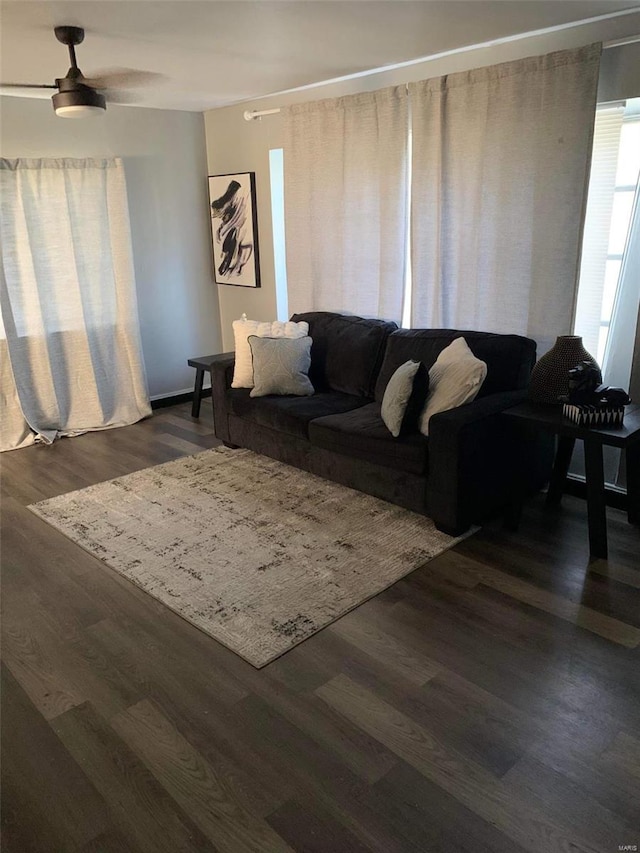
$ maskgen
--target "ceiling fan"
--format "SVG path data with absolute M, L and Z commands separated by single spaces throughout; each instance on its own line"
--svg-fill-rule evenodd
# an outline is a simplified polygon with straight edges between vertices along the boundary
M 130 69 L 118 69 L 93 78 L 85 78 L 76 61 L 75 46 L 83 42 L 85 33 L 83 28 L 74 26 L 57 26 L 54 30 L 57 39 L 68 47 L 71 64 L 66 76 L 56 79 L 54 84 L 1 83 L 0 88 L 56 89 L 57 93 L 52 96 L 53 107 L 59 117 L 77 118 L 105 113 L 107 102 L 125 102 L 129 100 L 118 90 L 143 85 L 164 75 Z

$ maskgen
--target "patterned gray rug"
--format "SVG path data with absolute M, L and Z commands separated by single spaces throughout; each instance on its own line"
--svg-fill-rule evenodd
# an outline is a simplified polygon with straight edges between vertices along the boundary
M 437 531 L 429 519 L 247 450 L 216 448 L 31 505 L 30 509 L 96 557 L 258 668 L 263 666 L 459 541 Z

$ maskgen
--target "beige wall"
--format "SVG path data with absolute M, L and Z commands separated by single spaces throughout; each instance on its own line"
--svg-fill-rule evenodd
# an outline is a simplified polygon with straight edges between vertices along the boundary
M 276 121 L 270 123 L 265 119 L 251 123 L 260 127 L 253 127 L 243 119 L 244 108 L 235 107 L 205 113 L 205 124 L 207 139 L 208 175 L 253 171 L 256 173 L 256 190 L 261 278 L 261 288 L 250 288 L 216 284 L 218 293 L 224 350 L 234 350 L 234 345 L 231 322 L 245 312 L 250 319 L 267 320 L 276 319 L 276 303 L 270 184 L 269 151 L 282 146 L 280 116 L 274 116 Z M 258 129 L 258 135 L 250 131 Z
M 161 397 L 193 389 L 194 371 L 187 364 L 187 358 L 222 351 L 217 293 L 213 285 L 203 118 L 201 114 L 110 105 L 105 115 L 80 121 L 56 118 L 49 100 L 3 97 L 0 101 L 0 156 L 9 158 L 118 156 L 123 159 L 126 174 L 143 351 L 151 397 Z
M 205 112 L 208 174 L 221 174 L 237 171 L 256 171 L 259 238 L 260 244 L 262 288 L 255 290 L 218 285 L 224 349 L 233 349 L 232 321 L 245 311 L 251 319 L 268 320 L 276 317 L 275 279 L 273 257 L 269 172 L 269 149 L 282 147 L 282 117 L 274 115 L 248 122 L 242 117 L 245 110 L 271 108 L 328 97 L 335 97 L 433 77 L 448 73 L 578 46 L 596 41 L 608 41 L 640 33 L 640 13 L 630 15 L 492 46 L 468 50 L 417 64 L 337 83 L 332 83 L 302 91 L 260 99 L 237 106 Z M 640 95 L 640 64 L 632 60 L 640 55 L 640 45 L 633 45 L 625 55 L 625 62 L 615 61 L 611 50 L 604 53 L 602 69 L 601 98 L 627 97 L 637 82 L 636 95 Z M 624 93 L 614 96 L 612 92 L 623 89 Z

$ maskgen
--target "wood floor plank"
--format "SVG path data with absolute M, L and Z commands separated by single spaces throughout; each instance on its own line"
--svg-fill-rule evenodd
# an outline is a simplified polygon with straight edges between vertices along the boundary
M 76 622 L 88 625 L 100 620 L 108 613 L 100 596 L 92 595 L 91 585 L 99 576 L 90 568 L 103 565 L 96 558 L 92 558 L 79 546 L 24 507 L 12 502 L 3 502 L 2 513 L 3 575 L 5 579 L 5 592 L 7 596 L 15 595 L 18 602 L 23 590 L 27 588 L 32 592 L 37 591 L 43 601 L 71 601 Z
M 23 622 L 29 621 L 32 631 L 37 633 L 51 660 L 55 660 L 57 676 L 62 684 L 74 685 L 76 697 L 81 696 L 83 701 L 89 701 L 102 708 L 105 715 L 112 715 L 138 701 L 141 697 L 138 686 L 131 680 L 126 672 L 117 668 L 109 657 L 93 641 L 87 630 L 79 630 L 67 623 L 63 625 L 54 609 L 44 613 L 41 606 L 28 607 L 29 598 L 19 604 L 14 601 L 12 609 L 12 619 L 21 618 Z M 47 715 L 48 720 L 55 716 L 55 706 Z M 15 658 L 8 657 L 9 666 Z
M 600 762 L 613 765 L 618 771 L 623 772 L 636 780 L 638 795 L 638 801 L 640 804 L 640 739 L 634 737 L 628 733 L 623 731 L 618 734 L 609 748 L 604 751 L 600 756 Z
M 460 553 L 455 549 L 449 549 L 428 564 L 428 574 L 437 576 L 448 583 L 468 589 L 472 589 L 480 582 L 475 578 L 465 569 L 468 564 L 468 557 Z M 424 573 L 421 573 L 420 577 L 424 577 Z
M 637 666 L 637 650 L 619 649 L 593 632 L 586 633 L 565 621 L 557 626 L 555 617 L 527 605 L 521 605 L 506 595 L 481 584 L 470 592 L 443 589 L 440 584 L 432 586 L 437 598 L 427 591 L 411 598 L 411 606 L 419 610 L 414 620 L 416 628 L 436 613 L 439 622 L 443 614 L 453 610 L 456 622 L 468 634 L 469 646 L 465 649 L 467 657 L 492 649 L 491 666 L 499 669 L 504 666 L 519 676 L 530 680 L 537 694 L 535 701 L 550 699 L 556 703 L 569 701 L 577 707 L 587 708 L 589 716 L 600 710 L 613 720 L 625 713 L 640 723 L 640 703 L 632 700 L 640 698 L 640 672 Z M 617 679 L 606 678 L 612 666 L 616 667 Z M 398 604 L 397 609 L 406 611 L 407 601 Z M 603 677 L 597 684 L 592 677 L 597 673 Z M 548 678 L 551 671 L 558 676 L 554 679 Z M 607 682 L 604 690 L 602 680 Z
M 617 564 L 609 560 L 598 559 L 590 563 L 589 568 L 589 572 L 602 576 L 608 580 L 613 580 L 640 590 L 640 565 L 637 569 Z
M 78 853 L 138 853 L 138 848 L 133 846 L 119 833 L 115 831 L 108 831 L 101 834 L 83 846 Z
M 636 648 L 640 643 L 640 629 L 585 606 L 524 583 L 497 570 L 483 567 L 476 576 L 481 582 L 519 601 L 545 611 L 628 648 Z
M 430 736 L 424 729 L 344 676 L 340 675 L 316 691 L 319 696 L 350 719 L 357 719 L 360 726 L 387 745 L 401 758 L 485 820 L 496 826 L 515 843 L 534 853 L 544 849 L 552 853 L 564 851 L 572 844 L 574 850 L 595 853 L 598 849 L 586 840 L 568 836 L 563 827 L 556 825 L 527 802 L 516 800 L 500 780 L 456 754 Z
M 8 670 L 2 666 L 2 753 L 2 836 L 4 853 L 67 853 L 87 842 L 110 826 L 111 817 L 107 807 L 79 766 L 69 754 Z
M 497 590 L 511 598 L 551 614 L 595 633 L 607 639 L 629 648 L 636 648 L 640 643 L 640 629 L 612 618 L 604 614 L 530 584 L 492 567 L 474 560 L 467 560 L 464 571 L 476 581 Z
M 50 719 L 84 702 L 86 697 L 80 687 L 65 675 L 50 654 L 50 650 L 45 650 L 35 637 L 35 632 L 26 625 L 24 620 L 19 621 L 12 615 L 3 617 L 3 659 L 10 670 L 45 719 Z
M 634 699 L 634 692 L 628 692 L 627 685 L 615 678 L 589 678 L 589 669 L 585 667 L 585 676 L 574 670 L 574 638 L 568 623 L 556 624 L 547 636 L 555 638 L 551 654 L 542 655 L 539 644 L 531 641 L 527 631 L 531 621 L 523 617 L 522 633 L 511 636 L 502 619 L 497 627 L 491 622 L 487 631 L 476 615 L 477 606 L 471 614 L 466 613 L 459 599 L 455 600 L 456 606 L 453 612 L 447 604 L 414 593 L 395 603 L 390 615 L 383 609 L 376 609 L 377 619 L 391 635 L 425 650 L 448 670 L 453 671 L 532 716 L 547 719 L 570 712 L 594 721 L 602 731 L 620 729 L 619 719 L 621 715 L 635 727 L 638 722 L 638 706 Z M 618 647 L 615 658 L 621 666 L 633 668 L 638 654 Z M 589 638 L 578 639 L 578 648 L 583 650 Z M 588 635 L 600 643 L 610 645 L 594 635 Z M 512 630 L 517 632 L 517 620 Z M 514 643 L 522 644 L 521 651 Z
M 544 803 L 546 814 L 559 823 L 567 827 L 570 834 L 590 839 L 593 844 L 604 851 L 616 849 L 623 839 L 632 837 L 636 828 L 597 801 L 580 786 L 559 772 L 548 767 L 543 763 L 529 756 L 525 756 L 505 774 L 504 781 L 515 795 L 524 799 L 532 797 L 538 802 Z
M 391 657 L 385 661 L 376 652 L 375 646 L 371 648 L 370 652 L 352 643 L 344 636 L 336 631 L 334 623 L 330 628 L 317 634 L 295 650 L 299 668 L 308 670 L 314 674 L 314 683 L 308 685 L 305 692 L 310 693 L 323 684 L 338 672 L 343 672 L 363 684 L 370 686 L 388 696 L 401 697 L 417 688 L 416 677 L 409 679 L 406 671 L 401 667 L 395 667 Z M 369 623 L 373 628 L 376 620 L 370 616 L 376 611 L 369 609 L 370 601 L 365 606 Z M 390 646 L 394 646 L 396 640 L 388 634 Z M 413 654 L 420 658 L 420 652 L 413 649 Z M 425 655 L 422 660 L 430 661 L 429 657 Z
M 159 638 L 140 627 L 106 620 L 90 628 L 91 635 L 151 700 L 173 719 L 179 719 L 182 733 L 200 754 L 215 766 L 241 807 L 256 816 L 265 817 L 294 794 L 292 787 L 275 775 L 267 763 L 262 761 L 245 746 L 235 727 L 234 704 L 249 693 L 241 686 L 227 680 L 222 671 L 212 671 L 211 660 L 182 656 L 176 648 L 168 660 Z M 207 678 L 201 679 L 203 671 L 212 673 Z
M 330 850 L 337 851 L 348 851 L 348 853 L 370 853 L 371 848 L 364 845 L 354 834 L 319 807 L 317 803 L 305 804 L 292 800 L 282 806 L 269 817 L 269 823 L 287 842 L 297 853 L 325 853 Z
M 62 715 L 52 722 L 52 727 L 59 739 L 85 772 L 110 809 L 118 836 L 141 853 L 155 853 L 163 849 L 184 853 L 195 850 L 210 853 L 216 849 L 165 791 L 148 769 L 106 723 L 89 703 L 85 704 Z
M 340 761 L 340 757 L 329 747 L 312 739 L 261 699 L 252 695 L 238 704 L 238 716 L 244 724 L 245 737 L 251 742 L 252 748 L 270 760 L 280 773 L 293 780 L 299 797 L 317 805 L 358 838 L 360 842 L 376 853 L 424 853 L 423 845 L 414 843 L 412 829 L 406 826 L 406 821 L 395 801 L 379 796 L 374 785 L 368 785 Z M 332 847 L 328 846 L 325 853 L 333 853 Z
M 576 505 L 580 506 L 580 502 L 574 502 L 556 520 L 555 525 L 549 525 L 549 520 L 543 513 L 539 520 L 544 529 L 536 529 L 536 537 L 500 532 L 494 528 L 481 537 L 472 537 L 459 545 L 461 554 L 547 592 L 638 628 L 640 627 L 640 596 L 636 590 L 613 577 L 603 580 L 601 574 L 590 570 L 594 561 L 589 556 L 584 517 L 575 512 Z M 625 534 L 617 539 L 613 536 L 612 541 L 621 545 L 612 547 L 608 562 L 614 567 L 637 573 L 639 568 L 640 535 L 637 528 L 627 525 L 624 513 L 610 509 L 609 532 L 613 534 L 616 530 Z M 527 541 L 527 549 L 518 548 L 519 542 Z M 518 555 L 514 561 L 514 545 Z
M 631 826 L 640 826 L 640 799 L 637 780 L 625 772 L 621 772 L 611 761 L 600 760 L 596 751 L 591 744 L 584 744 L 577 738 L 569 739 L 565 730 L 550 733 L 530 745 L 529 756 L 562 775 L 575 784 L 596 802 L 609 811 L 619 816 Z
M 206 419 L 201 416 L 199 419 L 195 419 L 189 414 L 179 414 L 172 408 L 166 410 L 161 419 L 163 425 L 168 424 L 180 428 L 181 431 L 195 435 L 214 435 L 214 426 L 211 418 Z
M 437 674 L 442 668 L 438 663 L 424 656 L 416 656 L 402 643 L 392 640 L 366 618 L 362 618 L 356 610 L 339 620 L 330 627 L 332 631 L 375 658 L 391 665 L 409 680 L 419 685 L 423 685 Z
M 215 439 L 196 440 L 196 435 L 190 441 L 174 434 L 175 431 L 170 432 L 167 430 L 162 433 L 158 439 L 159 444 L 178 450 L 187 455 L 193 455 L 209 447 L 215 446 L 216 442 Z
M 332 630 L 324 632 L 308 645 L 309 651 L 314 647 L 318 655 L 333 663 L 335 672 L 341 672 L 357 683 L 373 691 L 376 696 L 391 704 L 416 722 L 427 727 L 432 734 L 445 736 L 447 743 L 495 774 L 501 775 L 521 756 L 530 740 L 532 726 L 528 725 L 528 719 L 506 703 L 502 703 L 464 680 L 443 669 L 423 686 L 404 678 L 391 676 L 387 668 L 380 667 L 374 658 L 369 658 L 362 650 L 351 646 Z
M 145 700 L 121 713 L 112 720 L 112 726 L 146 764 L 161 784 L 222 853 L 284 853 L 292 849 L 266 824 L 244 811 L 232 798 L 215 771 L 151 702 Z
M 218 668 L 211 672 L 206 680 L 198 680 L 207 664 L 211 662 L 211 655 L 199 654 L 194 644 L 188 646 L 177 643 L 172 649 L 171 661 L 167 661 L 162 632 L 156 619 L 133 622 L 122 615 L 101 620 L 88 628 L 87 632 L 101 649 L 130 674 L 141 690 L 147 691 L 166 682 L 167 692 L 179 695 L 190 690 L 189 701 L 207 707 L 207 703 L 223 704 L 230 707 L 251 693 L 244 685 Z
M 521 725 L 515 718 L 511 708 L 487 699 L 485 694 L 463 679 L 457 679 L 454 674 L 443 671 L 423 689 L 393 704 L 396 708 L 425 729 L 429 734 L 497 777 L 502 777 L 522 756 L 526 751 L 531 735 L 530 727 Z
M 381 797 L 388 797 L 399 803 L 402 819 L 413 834 L 416 844 L 429 853 L 523 853 L 524 849 L 492 824 L 482 818 L 438 785 L 430 781 L 408 764 L 401 762 L 374 786 Z
M 277 683 L 265 682 L 256 694 L 272 708 L 305 735 L 329 750 L 339 758 L 340 762 L 358 777 L 371 784 L 386 774 L 395 765 L 396 760 L 392 753 L 376 740 L 372 738 L 329 708 L 323 703 L 318 703 L 313 695 L 298 695 L 282 689 Z
M 608 510 L 609 560 L 589 561 L 585 502 L 567 495 L 560 510 L 548 513 L 541 494 L 527 504 L 518 532 L 505 531 L 499 518 L 266 667 L 258 671 L 76 545 L 26 508 L 30 503 L 194 453 L 214 442 L 211 406 L 204 402 L 200 420 L 191 418 L 191 403 L 156 410 L 152 417 L 125 428 L 102 431 L 2 455 L 3 692 L 2 791 L 3 852 L 14 853 L 196 853 L 270 848 L 319 853 L 492 853 L 608 851 L 639 840 L 630 828 L 640 826 L 640 648 L 634 645 L 640 625 L 640 536 L 621 511 Z
M 479 540 L 472 536 L 461 544 L 457 552 L 489 563 L 502 570 L 512 568 L 514 575 L 535 574 L 542 580 L 546 575 L 562 585 L 567 581 L 571 582 L 578 575 L 583 576 L 590 563 L 586 501 L 564 496 L 561 509 L 549 510 L 545 503 L 545 496 L 541 495 L 528 504 L 517 531 L 508 531 L 495 522 L 483 529 L 483 535 Z M 628 526 L 626 515 L 623 511 L 607 508 L 607 531 L 612 534 L 608 558 L 623 565 L 636 566 L 639 531 Z M 518 565 L 514 565 L 514 545 L 518 554 Z M 527 549 L 519 549 L 518 544 L 526 541 Z M 496 554 L 493 559 L 485 560 L 489 554 Z M 562 570 L 558 578 L 558 569 Z
M 188 424 L 183 420 L 169 416 L 164 420 L 161 431 L 165 434 L 180 438 L 190 443 L 198 445 L 202 449 L 221 445 L 220 440 L 216 438 L 213 432 L 213 427 L 205 427 L 196 423 L 192 425 Z

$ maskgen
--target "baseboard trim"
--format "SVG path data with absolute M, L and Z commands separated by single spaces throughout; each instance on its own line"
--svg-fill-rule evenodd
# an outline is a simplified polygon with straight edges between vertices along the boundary
M 627 511 L 627 495 L 626 491 L 609 486 L 605 486 L 605 497 L 606 505 L 610 507 Z M 586 484 L 584 479 L 575 476 L 569 475 L 566 480 L 563 491 L 567 494 L 584 499 L 586 499 Z
M 176 405 L 187 402 L 193 401 L 194 391 L 167 396 L 151 400 L 151 406 L 152 410 Z M 201 398 L 211 397 L 211 388 L 207 389 L 204 389 L 201 395 Z

